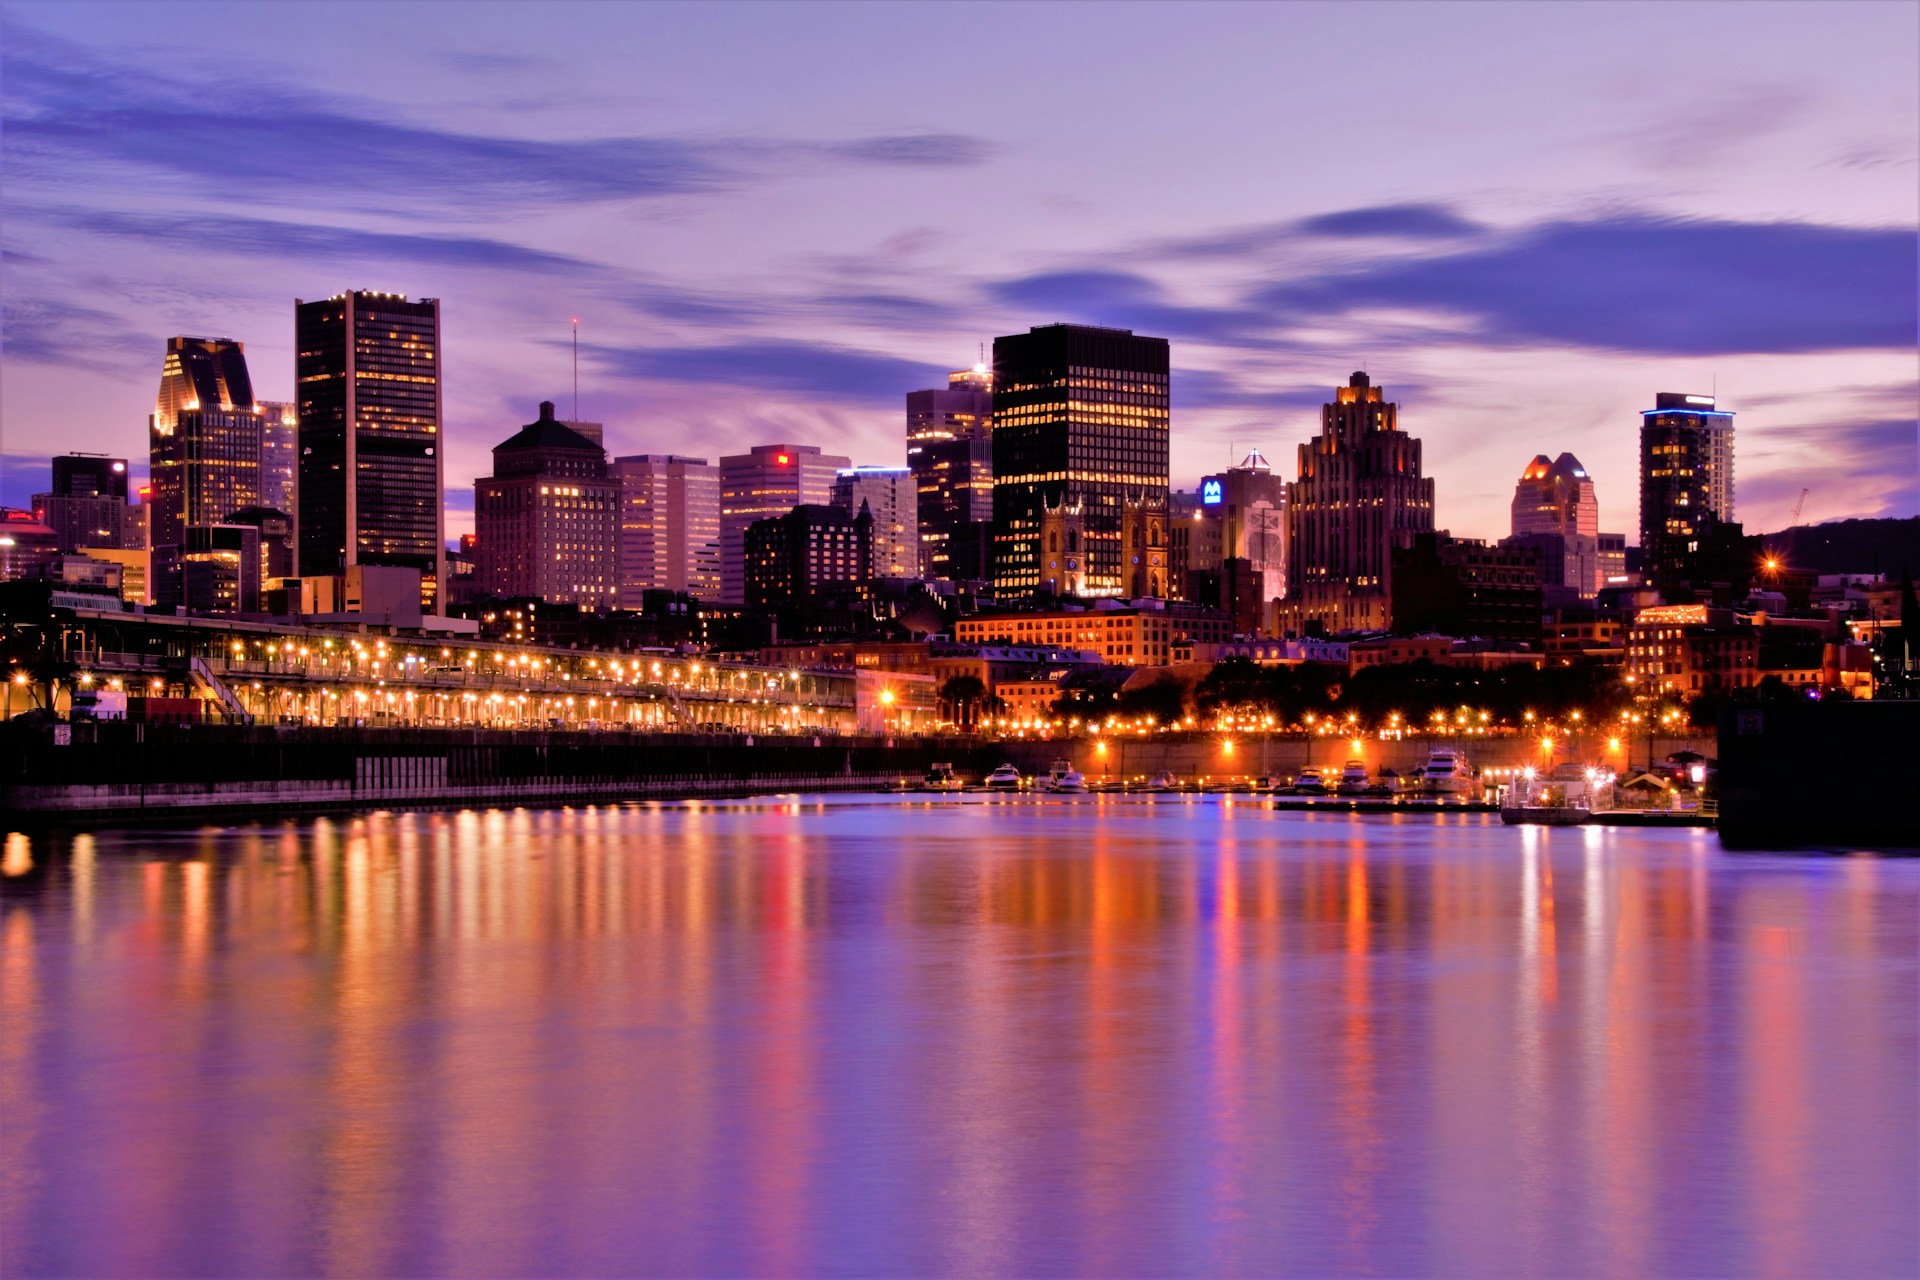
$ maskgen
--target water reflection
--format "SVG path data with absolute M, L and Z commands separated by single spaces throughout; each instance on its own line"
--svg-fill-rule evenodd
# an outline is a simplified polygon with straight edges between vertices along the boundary
M 0 1270 L 8 1275 L 779 1274 L 1904 1274 L 1914 1270 L 1917 865 L 1866 860 L 1727 859 L 1696 833 L 1501 828 L 1474 817 L 1359 819 L 1181 798 L 1163 802 L 856 805 L 813 801 L 369 816 L 262 828 L 7 838 L 0 929 Z

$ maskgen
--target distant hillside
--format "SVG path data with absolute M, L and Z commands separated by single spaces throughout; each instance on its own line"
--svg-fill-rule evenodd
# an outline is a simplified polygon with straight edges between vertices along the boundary
M 1766 547 L 1785 552 L 1786 563 L 1793 569 L 1812 573 L 1881 572 L 1896 580 L 1904 564 L 1920 577 L 1920 517 L 1900 519 L 1854 519 L 1794 528 L 1764 536 Z

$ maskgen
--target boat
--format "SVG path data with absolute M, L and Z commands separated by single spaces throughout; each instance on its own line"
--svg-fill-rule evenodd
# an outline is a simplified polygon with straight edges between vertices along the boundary
M 1501 803 L 1502 822 L 1511 825 L 1573 826 L 1587 822 L 1596 808 L 1604 808 L 1609 803 L 1614 779 L 1612 771 L 1603 766 L 1582 766 L 1569 762 L 1557 766 L 1543 776 L 1529 766 L 1507 789 Z
M 932 764 L 920 783 L 920 789 L 928 791 L 952 791 L 959 790 L 962 784 L 951 763 L 936 762 Z
M 1073 771 L 1071 762 L 1064 758 L 1056 758 L 1050 765 L 1046 779 L 1041 785 L 1046 789 L 1051 790 L 1057 789 L 1060 782 L 1065 775 Z
M 1439 794 L 1463 794 L 1472 790 L 1473 780 L 1465 753 L 1450 749 L 1436 749 L 1430 753 L 1428 760 L 1417 776 L 1417 788 L 1424 792 Z
M 1084 775 L 1079 771 L 1069 766 L 1062 774 L 1050 780 L 1050 790 L 1056 793 L 1067 794 L 1083 794 L 1088 792 L 1089 788 Z
M 1174 790 L 1176 786 L 1175 776 L 1170 771 L 1159 771 L 1150 776 L 1145 784 L 1145 790 L 1152 792 L 1166 792 Z
M 1001 765 L 987 775 L 984 786 L 991 791 L 1018 791 L 1022 785 L 1022 778 L 1017 768 L 1010 763 Z
M 1369 790 L 1370 780 L 1366 764 L 1363 760 L 1354 759 L 1346 762 L 1337 784 L 1337 793 L 1341 795 L 1363 795 Z
M 1294 780 L 1291 789 L 1294 795 L 1324 795 L 1329 792 L 1321 772 L 1318 768 L 1309 767 L 1301 770 Z

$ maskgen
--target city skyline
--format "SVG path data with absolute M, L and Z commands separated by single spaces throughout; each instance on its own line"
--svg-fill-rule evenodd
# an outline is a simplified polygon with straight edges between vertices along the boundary
M 1167 89 L 1130 96 L 1084 72 L 1068 79 L 1107 115 L 1099 129 L 1059 124 L 1054 93 L 1011 68 L 994 102 L 901 96 L 905 57 L 996 21 L 1001 8 L 903 13 L 877 33 L 844 8 L 775 9 L 717 40 L 719 17 L 688 9 L 499 11 L 521 54 L 465 53 L 420 15 L 228 10 L 217 30 L 140 9 L 5 8 L 7 219 L 36 251 L 9 253 L 3 501 L 21 506 L 44 482 L 45 457 L 71 447 L 131 455 L 156 350 L 173 333 L 223 333 L 245 342 L 263 396 L 291 391 L 289 300 L 359 286 L 445 300 L 448 535 L 470 528 L 470 478 L 486 473 L 486 449 L 543 397 L 570 406 L 570 317 L 581 316 L 581 415 L 607 422 L 609 453 L 711 454 L 768 440 L 804 439 L 868 465 L 900 465 L 899 396 L 943 383 L 994 336 L 1061 321 L 1133 328 L 1172 340 L 1173 484 L 1184 489 L 1255 448 L 1281 459 L 1311 434 L 1322 389 L 1361 367 L 1394 388 L 1438 483 L 1440 527 L 1498 537 L 1517 468 L 1536 452 L 1575 452 L 1599 480 L 1602 527 L 1634 528 L 1637 415 L 1657 388 L 1710 392 L 1741 415 L 1740 514 L 1750 529 L 1780 528 L 1804 486 L 1807 521 L 1920 511 L 1914 457 L 1913 134 L 1885 122 L 1911 120 L 1912 13 L 1889 6 L 1759 9 L 1731 30 L 1708 7 L 1666 6 L 1619 30 L 1593 5 L 1532 10 L 1516 22 L 1483 7 L 1119 10 L 1076 36 L 1113 67 L 1169 71 Z M 1363 41 L 1381 70 L 1379 101 L 1321 131 L 1286 127 L 1326 93 L 1328 72 L 1300 50 Z M 790 47 L 831 57 L 844 85 L 787 97 L 766 69 Z M 1647 75 L 1646 49 L 1712 45 L 1713 86 Z M 637 77 L 603 48 L 681 48 L 683 60 L 643 51 Z M 1069 9 L 1024 8 L 1037 28 L 1070 27 Z M 415 74 L 395 78 L 394 61 L 426 47 Z M 234 177 L 212 197 L 201 181 L 226 164 Z M 217 89 L 193 76 L 202 59 L 220 62 Z M 550 88 L 564 46 L 569 92 Z

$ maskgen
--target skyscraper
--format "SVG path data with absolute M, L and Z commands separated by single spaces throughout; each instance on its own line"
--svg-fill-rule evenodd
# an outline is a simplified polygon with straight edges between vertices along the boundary
M 745 530 L 756 521 L 785 514 L 798 505 L 829 505 L 836 473 L 851 466 L 851 458 L 824 454 L 814 445 L 771 444 L 755 447 L 746 454 L 723 456 L 720 461 L 721 491 L 720 539 L 721 555 L 721 600 L 731 604 L 745 603 Z
M 917 531 L 918 494 L 915 475 L 910 468 L 862 467 L 840 472 L 835 479 L 832 504 L 850 516 L 857 516 L 864 505 L 873 517 L 871 572 L 874 578 L 919 578 L 920 547 Z
M 1298 479 L 1288 486 L 1289 551 L 1288 595 L 1281 611 L 1286 628 L 1303 631 L 1314 622 L 1330 632 L 1388 628 L 1391 624 L 1391 552 L 1410 543 L 1413 535 L 1434 531 L 1434 483 L 1421 477 L 1421 443 L 1397 428 L 1397 405 L 1387 401 L 1365 372 L 1356 372 L 1322 410 L 1322 431 L 1298 449 Z
M 294 402 L 261 401 L 262 415 L 260 506 L 294 515 L 296 503 L 298 464 L 298 408 Z
M 52 457 L 51 462 L 51 493 L 57 496 L 76 497 L 112 497 L 124 504 L 128 501 L 129 490 L 127 460 L 107 455 L 88 453 L 73 453 Z
M 422 573 L 422 607 L 438 613 L 444 572 L 443 454 L 441 437 L 440 311 L 437 299 L 411 301 L 398 294 L 350 292 L 317 302 L 296 301 L 296 378 L 299 425 L 299 460 L 296 500 L 299 573 L 303 576 L 337 575 L 356 564 L 410 567 Z
M 756 609 L 773 611 L 794 606 L 828 603 L 836 588 L 845 595 L 862 595 L 871 577 L 874 520 L 868 511 L 850 515 L 838 507 L 802 504 L 779 516 L 758 520 L 747 529 L 744 541 L 745 603 Z
M 177 566 L 188 527 L 219 524 L 230 512 L 259 503 L 262 414 L 254 396 L 242 343 L 230 339 L 177 336 L 168 341 L 155 410 L 150 419 L 150 540 L 153 551 L 152 590 L 160 603 L 181 603 Z
M 705 459 L 667 455 L 633 455 L 617 458 L 613 467 L 621 490 L 618 605 L 624 609 L 641 609 L 646 590 L 662 590 L 688 594 L 705 601 L 720 597 L 720 470 Z
M 993 585 L 997 595 L 1017 596 L 1046 591 L 1094 596 L 1167 596 L 1166 522 L 1169 467 L 1169 345 L 1165 339 L 1138 336 L 1128 330 L 1057 324 L 995 339 L 993 376 Z
M 1715 397 L 1665 392 L 1656 395 L 1656 409 L 1643 411 L 1640 438 L 1640 541 L 1644 576 L 1654 586 L 1668 591 L 1691 579 L 1699 568 L 1699 555 L 1716 527 L 1733 523 L 1733 414 L 1717 410 Z
M 48 492 L 33 495 L 32 505 L 36 518 L 56 532 L 62 553 L 91 549 L 125 549 L 137 546 L 145 549 L 144 532 L 138 518 L 139 509 L 128 505 L 127 460 L 96 454 L 72 454 L 51 458 L 52 485 Z
M 948 388 L 907 392 L 907 460 L 918 490 L 916 520 L 920 551 L 920 575 L 933 579 L 971 578 L 971 572 L 954 572 L 949 548 L 961 525 L 991 523 L 993 506 L 992 479 L 992 374 L 984 365 L 950 374 Z
M 1511 503 L 1511 535 L 1508 544 L 1531 546 L 1537 553 L 1540 582 L 1551 597 L 1556 588 L 1582 598 L 1592 598 L 1601 586 L 1598 552 L 1598 512 L 1594 481 L 1577 458 L 1564 452 L 1556 460 L 1538 454 L 1523 471 Z
M 475 480 L 478 590 L 500 597 L 576 604 L 591 609 L 607 609 L 615 604 L 619 539 L 620 485 L 610 473 L 604 448 L 555 419 L 553 403 L 542 402 L 539 418 L 493 448 L 494 475 Z
M 1188 521 L 1190 546 L 1188 566 L 1192 569 L 1214 570 L 1226 559 L 1244 559 L 1259 576 L 1263 601 L 1278 600 L 1286 595 L 1286 481 L 1274 471 L 1258 449 L 1253 450 L 1237 465 L 1221 473 L 1202 477 L 1195 508 L 1200 519 Z

